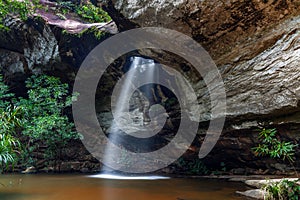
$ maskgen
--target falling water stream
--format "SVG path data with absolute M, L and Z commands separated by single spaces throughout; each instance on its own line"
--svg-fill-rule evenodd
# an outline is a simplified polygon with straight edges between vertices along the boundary
M 162 127 L 165 120 L 159 119 L 160 123 L 153 126 L 151 126 L 151 118 L 153 118 L 153 107 L 157 112 L 161 106 L 157 104 L 153 106 L 149 100 L 149 98 L 153 91 L 153 87 L 149 86 L 142 89 L 139 86 L 141 82 L 147 82 L 151 84 L 155 82 L 155 78 L 157 72 L 154 60 L 140 57 L 131 57 L 130 61 L 131 61 L 128 71 L 122 79 L 118 81 L 119 87 L 113 95 L 112 98 L 112 105 L 113 121 L 108 131 L 109 135 L 108 137 L 110 142 L 114 144 L 120 144 L 120 139 L 119 134 L 122 132 L 136 138 L 147 138 L 157 134 Z M 109 163 L 116 162 L 114 156 L 118 154 L 119 149 L 114 148 L 115 146 L 107 144 L 104 155 L 104 163 Z M 100 174 L 94 177 L 102 178 L 119 179 L 126 179 L 125 175 L 109 174 L 105 172 L 105 174 Z M 166 177 L 127 176 L 128 179 L 161 179 Z M 106 167 L 104 165 L 103 171 L 108 171 Z

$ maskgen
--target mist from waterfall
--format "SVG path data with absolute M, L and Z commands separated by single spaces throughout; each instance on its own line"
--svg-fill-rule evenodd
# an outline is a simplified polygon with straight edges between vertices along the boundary
M 111 100 L 116 102 L 112 104 L 113 120 L 111 126 L 108 130 L 108 135 L 109 141 L 116 145 L 120 144 L 120 133 L 122 132 L 129 135 L 139 137 L 140 132 L 149 122 L 150 118 L 151 117 L 147 116 L 146 110 L 150 111 L 149 110 L 151 105 L 148 99 L 152 94 L 153 87 L 151 85 L 145 85 L 142 92 L 140 88 L 136 86 L 145 82 L 154 83 L 156 74 L 155 65 L 154 60 L 140 57 L 131 57 L 129 69 L 125 75 L 120 79 L 123 79 L 121 84 L 120 89 L 117 93 L 117 99 Z M 105 172 L 91 177 L 113 179 L 145 179 L 149 180 L 160 179 L 164 179 L 167 177 L 151 176 L 142 176 L 128 177 L 114 173 L 110 174 L 110 169 L 104 165 L 102 169 Z M 114 160 L 116 155 L 120 152 L 115 149 L 112 145 L 106 145 L 103 161 L 103 163 L 117 162 L 119 161 Z M 131 104 L 136 105 L 135 99 L 143 96 L 145 99 L 143 105 L 143 109 L 141 109 L 137 106 L 136 108 L 130 108 L 128 100 L 133 101 Z

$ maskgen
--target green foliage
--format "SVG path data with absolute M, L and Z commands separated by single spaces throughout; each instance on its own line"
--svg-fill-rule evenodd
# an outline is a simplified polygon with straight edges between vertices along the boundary
M 220 164 L 219 168 L 213 171 L 212 172 L 213 175 L 219 175 L 223 174 L 228 170 L 226 166 L 225 162 L 220 162 Z
M 181 157 L 178 161 L 178 166 L 187 173 L 189 174 L 198 175 L 205 175 L 209 173 L 209 170 L 207 168 L 200 159 L 190 160 L 192 161 L 187 161 L 182 158 Z
M 21 98 L 19 104 L 24 108 L 23 129 L 22 133 L 28 137 L 30 142 L 26 148 L 27 149 L 26 156 L 30 156 L 29 161 L 34 162 L 29 164 L 35 164 L 35 154 L 32 152 L 37 152 L 41 151 L 41 145 L 46 147 L 45 152 L 45 159 L 50 163 L 54 162 L 54 166 L 61 159 L 62 153 L 68 142 L 73 139 L 77 139 L 79 137 L 78 133 L 73 131 L 74 123 L 70 123 L 67 117 L 64 113 L 65 109 L 71 105 L 72 101 L 72 96 L 68 95 L 68 84 L 62 84 L 58 78 L 42 75 L 40 76 L 33 76 L 26 81 L 26 86 L 28 89 L 28 99 Z
M 76 13 L 80 18 L 86 21 L 91 22 L 107 22 L 111 20 L 110 16 L 102 8 L 95 6 L 89 2 L 87 2 L 82 5 L 76 5 L 69 1 L 59 1 L 58 3 L 59 7 L 55 11 L 57 16 L 58 16 L 62 19 L 66 19 L 65 14 L 72 12 Z M 14 15 L 20 17 L 21 20 L 27 20 L 28 16 L 33 14 L 36 9 L 44 9 L 46 12 L 50 12 L 48 6 L 45 6 L 40 3 L 39 0 L 31 0 L 33 1 L 25 0 L 20 1 L 18 0 L 0 0 L 0 29 L 7 29 L 3 23 L 4 18 L 8 15 Z
M 62 14 L 66 14 L 72 12 L 76 13 L 80 18 L 87 21 L 92 23 L 97 22 L 107 22 L 111 20 L 111 19 L 107 12 L 105 12 L 102 8 L 95 6 L 91 3 L 87 1 L 88 2 L 82 2 L 82 4 L 81 5 L 77 5 L 70 1 L 59 1 L 58 3 L 60 7 L 59 12 L 62 12 Z
M 0 21 L 2 22 L 3 20 L 8 14 L 13 15 L 18 15 L 22 20 L 26 20 L 28 16 L 28 15 L 32 13 L 33 9 L 32 5 L 29 0 L 17 1 L 19 0 L 4 0 L 0 1 Z M 2 23 L 0 25 L 0 29 L 4 29 L 6 28 Z
M 65 113 L 65 109 L 71 105 L 73 97 L 69 95 L 67 84 L 62 84 L 58 78 L 42 75 L 40 76 L 33 76 L 26 81 L 26 86 L 28 89 L 28 98 L 12 99 L 14 96 L 9 90 L 8 86 L 4 84 L 2 76 L 0 76 L 0 166 L 2 170 L 10 164 L 17 161 L 17 153 L 19 157 L 20 155 L 19 149 L 22 148 L 22 152 L 23 162 L 27 161 L 27 164 L 34 165 L 37 160 L 36 157 L 36 153 L 44 153 L 45 157 L 49 164 L 53 162 L 55 166 L 60 158 L 61 160 L 62 152 L 66 145 L 70 140 L 80 138 L 77 132 L 73 131 L 74 125 L 70 123 Z M 21 147 L 20 142 L 15 138 L 16 134 L 21 132 L 30 141 Z M 45 147 L 45 153 L 41 148 L 41 146 Z M 12 101 L 16 105 L 12 107 Z
M 10 105 L 10 100 L 13 96 L 14 98 L 14 94 L 10 93 L 9 90 L 8 86 L 5 84 L 4 83 L 3 78 L 0 74 L 0 109 L 2 109 L 2 110 L 6 108 Z
M 22 112 L 21 107 L 18 107 L 10 106 L 5 109 L 0 108 L 1 114 L 0 113 L 1 118 L 0 120 L 1 128 L 0 133 L 10 133 L 8 134 L 14 133 L 14 132 L 17 128 L 21 127 L 21 119 L 20 119 L 22 115 L 21 110 Z
M 71 12 L 75 12 L 80 18 L 86 21 L 93 23 L 97 22 L 98 23 L 111 21 L 111 17 L 102 8 L 94 6 L 94 5 L 89 2 L 84 3 L 86 4 L 80 5 L 76 5 L 74 4 L 70 1 L 61 1 L 60 3 L 59 1 L 60 9 L 58 12 L 62 12 L 55 15 L 59 16 L 62 19 L 64 19 L 66 14 Z M 73 34 L 71 35 L 74 35 L 80 38 L 82 35 L 92 33 L 99 41 L 105 34 L 105 33 L 97 28 L 98 27 L 90 27 L 90 28 L 79 33 Z M 63 34 L 70 34 L 65 30 L 63 30 Z
M 101 8 L 97 7 L 90 3 L 85 4 L 87 5 L 77 6 L 75 9 L 75 11 L 81 18 L 90 22 L 107 22 L 111 20 L 110 16 L 104 11 Z
M 290 181 L 286 179 L 282 179 L 281 181 L 277 182 L 271 182 L 262 187 L 265 192 L 264 199 L 267 200 L 298 200 L 300 196 L 300 185 L 297 184 L 297 181 L 299 181 L 299 179 L 294 181 Z
M 87 33 L 92 33 L 95 37 L 96 38 L 99 40 L 104 37 L 106 33 L 102 31 L 95 27 L 92 27 L 88 29 L 84 32 Z
M 21 112 L 21 108 L 19 107 L 9 107 L 6 109 L 0 109 L 0 165 L 1 171 L 11 163 L 13 164 L 17 161 L 16 156 L 17 158 L 17 151 L 20 147 L 20 143 L 18 139 L 16 139 L 13 135 L 18 127 L 20 127 L 20 119 L 19 119 Z
M 272 158 L 279 158 L 284 160 L 286 159 L 290 161 L 290 162 L 294 162 L 294 161 L 293 157 L 295 153 L 295 149 L 298 145 L 297 144 L 293 144 L 290 142 L 281 141 L 281 140 L 277 138 L 277 133 L 276 129 L 267 129 L 263 128 L 260 132 L 258 137 L 261 143 L 256 147 L 252 148 L 256 155 L 261 156 L 268 156 Z
M 89 34 L 93 34 L 96 39 L 101 40 L 104 36 L 105 38 L 106 33 L 98 29 L 98 28 L 94 26 L 92 27 L 91 27 L 87 29 L 82 31 L 83 32 L 72 34 L 74 33 L 69 33 L 65 30 L 64 30 L 61 32 L 65 35 L 75 36 L 79 38 L 80 38 L 84 35 Z
M 17 128 L 19 128 L 21 124 L 20 118 L 21 114 L 21 108 L 19 107 L 14 107 L 10 105 L 10 98 L 14 96 L 13 94 L 9 92 L 8 86 L 3 83 L 3 79 L 1 75 L 0 77 L 0 167 L 1 171 L 3 171 L 5 167 L 12 163 L 13 164 L 16 160 L 16 153 L 20 145 L 19 141 L 13 136 L 15 133 Z

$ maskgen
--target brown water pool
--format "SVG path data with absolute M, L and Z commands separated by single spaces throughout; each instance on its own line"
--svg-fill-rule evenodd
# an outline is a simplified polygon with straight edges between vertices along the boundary
M 235 190 L 244 190 L 245 186 L 240 183 L 235 183 L 218 180 L 176 178 L 160 180 L 112 180 L 108 179 L 92 178 L 88 176 L 78 175 L 0 175 L 0 185 L 0 200 L 228 200 L 243 199 L 235 195 Z

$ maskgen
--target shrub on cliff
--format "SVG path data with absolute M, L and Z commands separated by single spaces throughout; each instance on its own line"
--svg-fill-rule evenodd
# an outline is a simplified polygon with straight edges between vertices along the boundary
M 278 158 L 283 160 L 287 159 L 290 163 L 294 162 L 295 149 L 298 145 L 290 142 L 282 141 L 277 137 L 277 130 L 275 129 L 270 129 L 262 128 L 259 133 L 258 138 L 260 140 L 260 144 L 256 147 L 252 148 L 252 149 L 257 156 L 268 156 L 275 159 Z

